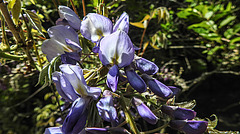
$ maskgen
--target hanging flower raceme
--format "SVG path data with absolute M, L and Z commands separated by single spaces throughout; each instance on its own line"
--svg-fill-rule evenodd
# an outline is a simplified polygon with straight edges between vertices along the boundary
M 139 99 L 134 97 L 132 100 L 133 105 L 135 106 L 140 116 L 146 121 L 151 124 L 156 124 L 158 120 L 158 119 L 146 105 Z
M 118 125 L 118 121 L 117 112 L 114 106 L 114 104 L 112 94 L 109 90 L 105 90 L 103 93 L 103 97 L 101 98 L 97 104 L 98 112 L 99 110 L 99 115 L 106 121 L 111 122 L 112 126 L 114 127 Z
M 97 100 L 101 93 L 101 89 L 96 87 L 91 87 L 87 86 L 86 82 L 83 76 L 83 72 L 81 68 L 80 67 L 76 65 L 67 64 L 63 64 L 59 66 L 61 72 L 54 72 L 53 75 L 53 80 L 56 85 L 57 90 L 63 99 L 73 102 L 73 103 L 70 111 L 63 123 L 62 130 L 65 134 L 79 133 L 84 127 L 86 122 L 88 111 L 87 112 L 87 107 L 91 99 Z
M 48 33 L 50 37 L 50 39 L 45 40 L 43 43 L 41 48 L 43 53 L 47 55 L 48 62 L 49 61 L 50 61 L 55 57 L 59 55 L 61 55 L 62 62 L 66 64 L 76 64 L 77 61 L 80 61 L 80 53 L 82 49 L 80 46 L 78 35 L 70 26 L 56 25 L 58 26 L 54 26 L 48 29 Z
M 71 9 L 69 7 L 60 5 L 58 8 L 60 18 L 57 20 L 56 24 L 70 25 L 70 26 L 76 30 L 80 30 L 81 21 L 76 13 Z
M 187 134 L 202 134 L 206 131 L 208 124 L 208 122 L 207 121 L 203 121 L 189 120 L 171 120 L 170 123 L 170 127 L 171 127 L 180 131 L 182 131 L 186 133 Z

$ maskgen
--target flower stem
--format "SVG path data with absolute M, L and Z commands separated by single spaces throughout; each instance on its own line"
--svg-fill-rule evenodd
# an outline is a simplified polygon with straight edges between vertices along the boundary
M 123 108 L 126 118 L 126 122 L 129 123 L 130 127 L 134 134 L 140 134 L 140 133 L 137 127 L 133 117 L 132 116 L 126 105 L 125 100 L 124 102 L 124 97 L 121 93 L 120 96 L 122 96 L 118 99 L 120 99 L 120 103 Z
M 168 123 L 167 123 L 162 126 L 155 129 L 148 131 L 142 132 L 139 134 L 149 134 L 153 133 L 157 131 L 159 131 L 167 127 L 168 125 Z

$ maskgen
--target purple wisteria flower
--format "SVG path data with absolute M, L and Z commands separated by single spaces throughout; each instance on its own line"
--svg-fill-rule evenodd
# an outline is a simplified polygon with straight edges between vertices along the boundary
M 95 43 L 97 42 L 104 36 L 110 35 L 112 32 L 112 27 L 113 27 L 112 23 L 110 19 L 104 16 L 94 13 L 90 13 L 84 17 L 82 22 L 81 24 L 80 31 L 85 38 Z
M 66 6 L 60 5 L 58 8 L 60 18 L 62 21 L 62 23 L 66 22 L 73 28 L 77 30 L 80 30 L 81 21 L 77 15 L 73 10 Z M 58 20 L 58 24 L 60 21 L 61 20 Z
M 100 59 L 103 65 L 113 65 L 112 69 L 111 67 L 107 76 L 107 82 L 110 88 L 115 92 L 117 88 L 119 74 L 118 72 L 118 68 L 121 68 L 129 65 L 132 61 L 134 57 L 134 51 L 133 45 L 130 39 L 126 33 L 123 31 L 119 30 L 107 36 L 102 39 L 100 43 L 99 55 L 99 59 Z
M 144 79 L 148 86 L 151 91 L 158 96 L 162 98 L 166 99 L 172 96 L 173 93 L 170 88 L 165 85 L 159 81 L 153 78 L 146 74 L 143 74 L 142 77 Z
M 170 127 L 174 128 L 175 129 L 185 132 L 187 134 L 202 134 L 206 131 L 208 124 L 208 122 L 207 121 L 203 121 L 187 120 L 174 120 L 170 121 Z
M 133 105 L 135 106 L 140 116 L 146 121 L 151 124 L 156 124 L 158 120 L 158 119 L 146 105 L 139 99 L 134 97 L 132 100 Z
M 87 86 L 86 82 L 83 76 L 83 72 L 81 68 L 80 67 L 76 65 L 67 64 L 63 64 L 59 66 L 61 72 L 54 72 L 53 75 L 53 80 L 56 84 L 56 87 L 59 93 L 64 99 L 69 100 L 69 99 L 73 101 L 74 100 L 76 99 L 76 95 L 78 95 L 82 97 L 90 96 L 95 100 L 99 97 L 101 93 L 101 89 L 96 87 L 91 87 Z
M 70 110 L 70 111 L 65 119 L 63 124 L 62 126 L 62 130 L 64 134 L 77 134 L 82 131 L 82 130 L 85 126 L 87 118 L 88 112 L 87 107 L 91 99 L 90 97 L 85 97 L 83 98 L 79 98 L 74 101 Z
M 140 93 L 142 93 L 146 91 L 147 89 L 147 87 L 144 81 L 135 71 L 131 66 L 128 66 L 124 68 L 125 70 L 125 71 L 128 81 L 133 88 Z
M 196 112 L 192 110 L 184 108 L 181 108 L 177 106 L 170 106 L 164 105 L 161 107 L 161 111 L 166 114 L 172 117 L 173 118 L 181 120 L 185 120 L 186 119 L 191 120 L 196 117 Z
M 48 62 L 49 61 L 50 61 L 55 57 L 59 55 L 61 55 L 62 61 L 64 63 L 75 64 L 77 63 L 75 62 L 80 60 L 80 53 L 82 49 L 80 46 L 78 35 L 70 26 L 56 25 L 58 26 L 54 26 L 48 29 L 48 33 L 50 37 L 50 39 L 45 40 L 43 43 L 41 48 L 43 53 L 47 55 Z
M 106 121 L 111 122 L 111 123 L 113 127 L 117 126 L 118 122 L 117 112 L 114 106 L 113 98 L 111 92 L 109 90 L 105 90 L 103 93 L 103 97 L 98 101 L 97 106 L 99 113 L 100 116 Z
M 138 57 L 135 56 L 135 60 L 137 69 L 142 73 L 148 74 L 149 75 L 153 75 L 157 73 L 159 69 L 157 65 L 154 63 L 144 58 Z
M 84 17 L 82 22 L 81 25 L 80 30 L 83 36 L 87 39 L 95 43 L 99 41 L 101 38 L 111 34 L 112 32 L 116 32 L 117 30 L 121 30 L 127 33 L 128 33 L 129 25 L 129 18 L 128 14 L 124 12 L 120 17 L 114 26 L 113 28 L 113 25 L 110 19 L 104 16 L 94 13 L 90 13 Z

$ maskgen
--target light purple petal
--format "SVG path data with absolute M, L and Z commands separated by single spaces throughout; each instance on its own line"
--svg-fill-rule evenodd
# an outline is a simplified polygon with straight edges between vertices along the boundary
M 66 38 L 69 39 L 79 45 L 79 43 L 78 34 L 71 28 L 69 26 L 57 25 L 58 26 L 54 26 L 48 29 L 48 33 L 50 37 L 50 39 L 44 41 L 41 48 L 43 53 L 48 55 L 47 56 L 48 61 L 50 61 L 55 57 L 59 55 L 64 54 L 64 52 L 72 52 L 73 50 L 70 46 L 66 44 Z
M 91 42 L 96 42 L 100 40 L 103 36 L 106 36 L 112 33 L 112 23 L 110 19 L 101 15 L 94 13 L 89 13 L 88 15 L 84 17 L 83 21 L 82 21 L 80 30 L 83 36 L 87 39 L 93 41 Z
M 118 82 L 119 74 L 118 66 L 117 65 L 113 65 L 115 66 L 111 67 L 107 75 L 107 86 L 112 89 L 112 90 L 114 93 L 117 89 Z
M 74 11 L 68 7 L 66 6 L 61 6 L 61 5 L 57 8 L 59 9 L 59 13 L 60 17 L 66 19 L 70 25 L 72 27 L 77 30 L 78 30 L 80 29 L 81 21 Z
M 133 98 L 133 103 L 137 109 L 138 112 L 141 117 L 146 121 L 151 124 L 156 124 L 158 120 L 158 119 L 152 112 L 141 100 L 137 98 Z
M 101 93 L 101 89 L 97 87 L 89 87 L 87 93 L 88 91 L 88 96 L 90 96 L 94 99 L 92 100 L 97 100 L 99 97 Z
M 121 30 L 127 33 L 128 33 L 129 27 L 129 17 L 127 13 L 125 12 L 124 12 L 117 21 L 115 25 L 114 24 L 113 32 L 116 32 L 117 30 Z
M 64 54 L 65 49 L 64 48 L 64 47 L 55 40 L 53 39 L 47 39 L 49 40 L 45 40 L 42 45 L 41 47 L 42 53 L 43 51 L 44 55 L 45 53 L 48 60 L 49 61 L 51 61 L 53 58 L 58 56 L 59 55 Z
M 77 43 L 73 41 L 70 39 L 66 38 L 65 40 L 66 44 L 70 46 L 74 51 L 78 52 L 82 51 L 82 50 L 81 46 Z
M 48 33 L 51 39 L 52 38 L 56 40 L 60 43 L 65 45 L 66 44 L 65 41 L 66 38 L 71 40 L 72 41 L 77 43 L 78 44 L 79 44 L 79 40 L 78 35 L 70 26 L 56 25 L 58 26 L 54 26 L 48 29 Z
M 157 65 L 154 63 L 146 59 L 142 58 L 139 58 L 134 61 L 136 61 L 136 65 L 139 70 L 141 73 L 145 73 L 149 75 L 153 75 L 158 72 L 159 69 Z
M 106 121 L 114 123 L 118 120 L 117 116 L 117 112 L 114 106 L 113 97 L 111 95 L 107 95 L 109 96 L 103 97 L 98 101 L 97 106 L 99 113 L 100 116 Z
M 48 127 L 50 128 L 46 128 L 44 134 L 62 134 L 61 128 L 59 127 Z
M 62 131 L 67 134 L 77 133 L 76 134 L 82 131 L 82 130 L 85 126 L 88 112 L 87 110 L 87 106 L 90 100 L 90 98 L 77 98 L 73 103 L 71 109 L 69 113 L 65 119 L 62 127 Z
M 127 76 L 128 81 L 132 87 L 140 93 L 142 93 L 146 91 L 147 89 L 147 87 L 144 81 L 133 69 L 129 69 L 129 67 L 125 67 L 125 72 Z
M 53 81 L 56 85 L 56 88 L 61 97 L 70 102 L 72 102 L 78 98 L 76 91 L 74 90 L 70 83 L 66 78 L 67 77 L 63 76 L 61 72 L 54 72 L 52 76 Z
M 112 34 L 103 38 L 100 43 L 99 57 L 103 65 L 112 64 L 116 64 L 120 68 L 124 67 L 130 64 L 132 61 L 134 57 L 134 50 L 133 45 L 128 35 L 123 31 L 118 30 Z
M 63 74 L 69 81 L 75 90 L 82 96 L 88 96 L 87 89 L 88 91 L 88 87 L 83 76 L 83 74 L 82 70 L 79 66 L 75 65 L 65 64 L 63 64 L 59 66 L 60 70 L 64 73 Z

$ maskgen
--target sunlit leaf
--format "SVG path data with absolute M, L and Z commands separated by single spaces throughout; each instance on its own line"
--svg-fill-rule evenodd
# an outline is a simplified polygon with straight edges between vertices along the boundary
M 17 24 L 18 24 L 19 17 L 21 12 L 21 0 L 13 0 L 9 2 L 8 9 L 11 11 L 14 23 Z
M 240 37 L 237 37 L 233 39 L 230 41 L 230 44 L 234 44 L 236 42 L 240 42 Z
M 207 118 L 208 122 L 208 128 L 215 128 L 217 126 L 218 120 L 217 116 L 214 114 L 210 116 L 215 118 L 213 119 L 215 120 L 211 120 Z
M 42 24 L 39 18 L 34 12 L 27 10 L 25 10 L 25 12 L 28 18 L 33 26 L 34 27 L 38 30 L 37 31 L 45 37 L 43 33 L 42 32 Z
M 144 28 L 144 27 L 143 23 L 139 22 L 130 22 L 130 24 L 136 27 L 140 28 Z
M 146 22 L 150 17 L 150 15 L 146 15 L 140 22 L 130 22 L 131 25 L 141 28 L 146 28 L 147 27 Z M 144 25 L 144 23 L 145 23 L 145 24 Z
M 219 28 L 220 28 L 226 25 L 232 21 L 236 19 L 236 16 L 230 16 L 228 17 L 221 22 L 219 26 Z
M 196 105 L 196 101 L 194 100 L 190 101 L 189 101 L 178 103 L 174 103 L 177 105 L 182 108 L 191 109 L 193 109 Z

